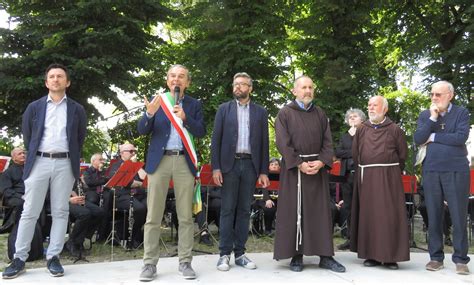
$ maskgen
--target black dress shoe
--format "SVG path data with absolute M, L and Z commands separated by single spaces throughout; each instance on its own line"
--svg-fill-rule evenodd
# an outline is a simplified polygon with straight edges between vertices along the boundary
M 395 261 L 394 263 L 385 263 L 383 264 L 384 266 L 385 267 L 392 270 L 396 270 L 399 269 L 398 265 Z
M 382 265 L 380 264 L 382 263 L 375 260 L 371 259 L 367 259 L 363 262 L 364 266 L 369 267 L 374 267 L 380 265 Z
M 346 269 L 343 265 L 336 261 L 333 257 L 325 256 L 321 256 L 320 259 L 319 267 L 321 268 L 328 269 L 335 272 L 340 273 L 342 273 L 346 271 Z
M 200 240 L 199 243 L 204 244 L 208 246 L 212 246 L 213 244 L 213 243 L 210 238 L 210 234 L 208 233 L 206 233 L 200 236 Z
M 291 259 L 290 266 L 290 270 L 296 272 L 301 272 L 303 269 L 303 256 L 301 255 L 296 255 Z

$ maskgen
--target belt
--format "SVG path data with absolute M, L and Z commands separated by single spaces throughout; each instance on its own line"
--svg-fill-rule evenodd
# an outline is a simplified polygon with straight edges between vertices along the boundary
M 398 163 L 386 163 L 384 164 L 370 164 L 364 165 L 358 164 L 359 168 L 361 168 L 361 183 L 363 182 L 364 170 L 365 168 L 380 167 L 388 167 L 397 166 L 400 164 Z
M 235 154 L 234 158 L 237 159 L 251 159 L 251 154 L 245 153 L 235 153 Z
M 68 158 L 70 157 L 69 152 L 53 153 L 49 153 L 37 151 L 37 156 L 39 156 L 49 158 Z
M 178 156 L 180 155 L 184 155 L 184 151 L 182 150 L 165 150 L 164 153 L 166 155 L 174 155 Z

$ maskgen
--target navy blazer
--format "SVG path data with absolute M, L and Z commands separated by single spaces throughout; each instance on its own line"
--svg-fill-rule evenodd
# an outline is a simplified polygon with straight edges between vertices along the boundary
M 160 108 L 151 118 L 147 118 L 146 111 L 138 123 L 138 131 L 141 135 L 152 133 L 150 144 L 148 150 L 145 168 L 145 171 L 149 174 L 153 173 L 157 168 L 164 154 L 165 148 L 168 141 L 171 130 L 171 122 L 166 116 L 162 108 Z M 200 101 L 185 94 L 182 101 L 182 107 L 186 115 L 186 120 L 182 125 L 196 138 L 204 137 L 206 133 L 206 129 Z M 196 170 L 187 151 L 184 148 L 187 164 L 193 175 L 196 175 Z
M 211 162 L 213 170 L 220 169 L 222 173 L 227 173 L 233 168 L 238 138 L 238 129 L 237 106 L 236 100 L 232 100 L 220 105 L 216 114 L 214 124 L 211 147 Z M 250 145 L 253 165 L 257 175 L 264 174 L 268 174 L 269 158 L 268 118 L 268 112 L 261 106 L 250 102 L 249 111 L 250 133 Z
M 29 104 L 22 117 L 22 130 L 25 148 L 28 150 L 24 170 L 23 179 L 27 178 L 32 170 L 43 135 L 44 129 L 47 101 L 48 96 L 45 96 Z M 66 128 L 69 150 L 70 159 L 74 177 L 79 180 L 80 174 L 80 157 L 82 148 L 86 135 L 87 120 L 85 111 L 82 105 L 81 105 L 67 96 L 67 123 Z

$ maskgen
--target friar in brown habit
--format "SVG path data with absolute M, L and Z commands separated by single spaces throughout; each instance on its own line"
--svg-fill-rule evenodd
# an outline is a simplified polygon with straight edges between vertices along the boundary
M 401 174 L 402 175 L 408 150 L 405 135 L 398 125 L 393 122 L 385 115 L 388 110 L 388 103 L 386 99 L 380 96 L 370 98 L 368 105 L 369 120 L 363 123 L 357 130 L 353 140 L 352 151 L 354 163 L 357 167 L 356 176 L 354 185 L 351 228 L 351 250 L 357 252 L 359 258 L 365 259 L 364 266 L 372 266 L 383 265 L 390 269 L 398 269 L 397 262 L 409 260 L 409 239 L 407 215 Z
M 330 208 L 328 170 L 332 166 L 333 148 L 330 127 L 326 116 L 322 109 L 313 104 L 314 89 L 312 80 L 306 76 L 301 76 L 295 80 L 294 87 L 292 91 L 296 99 L 282 108 L 278 114 L 275 124 L 276 140 L 277 147 L 282 156 L 282 163 L 280 177 L 279 203 L 277 211 L 276 234 L 274 248 L 274 259 L 281 259 L 292 258 L 290 265 L 290 270 L 298 272 L 303 271 L 303 255 L 311 256 L 316 255 L 321 256 L 319 266 L 337 272 L 345 272 L 345 267 L 333 259 L 332 222 Z

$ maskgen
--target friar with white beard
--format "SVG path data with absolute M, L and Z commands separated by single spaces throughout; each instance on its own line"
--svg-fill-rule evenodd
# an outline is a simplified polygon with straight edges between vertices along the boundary
M 397 262 L 409 260 L 409 242 L 408 225 L 405 206 L 405 200 L 401 175 L 404 168 L 408 150 L 404 132 L 392 121 L 386 115 L 388 108 L 388 103 L 386 99 L 380 96 L 371 97 L 368 103 L 368 109 L 369 119 L 358 128 L 353 140 L 352 153 L 354 164 L 357 168 L 354 183 L 351 228 L 351 251 L 357 252 L 359 258 L 365 259 L 364 265 L 370 267 L 381 265 L 389 269 L 398 269 Z

